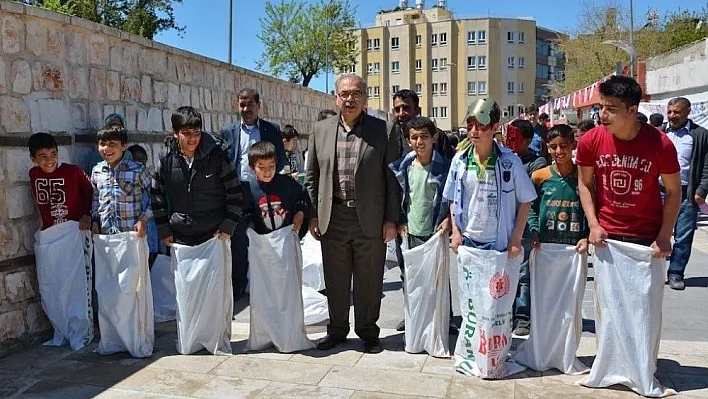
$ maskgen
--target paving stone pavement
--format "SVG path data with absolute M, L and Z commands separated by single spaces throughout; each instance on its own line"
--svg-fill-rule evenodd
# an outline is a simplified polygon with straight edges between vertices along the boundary
M 68 399 L 101 398 L 357 398 L 536 398 L 554 397 L 634 398 L 639 396 L 622 387 L 607 389 L 588 389 L 574 384 L 580 377 L 563 375 L 556 372 L 525 372 L 500 381 L 487 381 L 454 373 L 452 359 L 440 359 L 421 354 L 408 354 L 403 351 L 403 334 L 392 329 L 402 313 L 402 295 L 393 288 L 399 277 L 397 270 L 392 269 L 385 274 L 390 290 L 386 291 L 381 321 L 384 352 L 376 355 L 361 353 L 359 340 L 352 336 L 346 345 L 327 352 L 313 350 L 289 355 L 269 351 L 246 353 L 248 307 L 243 302 L 232 332 L 233 356 L 213 356 L 203 352 L 188 356 L 178 355 L 175 349 L 176 327 L 174 322 L 157 324 L 154 356 L 147 359 L 133 359 L 127 353 L 103 356 L 93 353 L 96 344 L 74 353 L 67 348 L 37 347 L 0 360 L 0 398 L 55 398 Z M 680 392 L 680 398 L 708 398 L 708 311 L 708 232 L 701 229 L 696 234 L 693 255 L 686 274 L 687 290 L 681 291 L 665 290 L 663 327 L 657 376 L 663 384 Z M 578 353 L 580 360 L 590 365 L 595 355 L 595 338 L 593 334 L 592 291 L 587 289 L 583 314 L 587 323 Z M 324 336 L 324 326 L 312 326 L 307 328 L 311 340 Z

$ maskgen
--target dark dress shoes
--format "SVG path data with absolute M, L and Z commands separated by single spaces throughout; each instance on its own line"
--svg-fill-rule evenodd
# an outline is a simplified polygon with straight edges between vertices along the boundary
M 372 339 L 367 339 L 363 341 L 363 349 L 364 353 L 377 354 L 382 352 L 383 348 L 380 339 L 376 338 Z
M 346 338 L 338 338 L 331 335 L 328 335 L 323 338 L 323 340 L 318 343 L 317 348 L 320 350 L 329 350 L 334 348 L 337 346 L 346 342 Z

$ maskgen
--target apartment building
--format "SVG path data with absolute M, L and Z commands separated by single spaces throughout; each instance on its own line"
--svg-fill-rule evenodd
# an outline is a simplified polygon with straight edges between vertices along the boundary
M 553 93 L 553 86 L 555 82 L 564 80 L 565 55 L 558 50 L 558 41 L 563 38 L 563 34 L 552 30 L 540 27 L 536 27 L 536 62 L 535 69 L 536 73 L 534 101 L 539 106 L 544 104 L 550 100 L 554 94 L 557 95 L 560 93 Z
M 415 7 L 408 7 L 408 1 L 402 0 L 395 9 L 378 13 L 373 27 L 357 30 L 360 51 L 356 64 L 340 72 L 357 73 L 368 82 L 369 107 L 392 110 L 392 95 L 399 89 L 408 88 L 416 91 L 420 97 L 423 114 L 434 118 L 438 127 L 447 131 L 465 127 L 464 117 L 468 105 L 477 98 L 491 98 L 497 101 L 505 114 L 509 116 L 518 115 L 525 105 L 534 102 L 536 83 L 536 22 L 528 19 L 486 18 L 456 19 L 446 7 L 445 1 L 439 1 L 432 7 L 426 8 L 423 0 L 417 0 Z

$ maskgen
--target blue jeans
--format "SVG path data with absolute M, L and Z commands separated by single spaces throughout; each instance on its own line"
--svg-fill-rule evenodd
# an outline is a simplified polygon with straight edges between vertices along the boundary
M 530 301 L 530 270 L 529 263 L 530 253 L 533 247 L 531 239 L 525 235 L 522 240 L 522 246 L 524 250 L 523 260 L 520 267 L 520 273 L 517 294 L 514 304 L 514 321 L 516 326 L 529 327 L 530 325 L 530 310 L 531 306 Z
M 484 250 L 494 250 L 495 248 L 495 242 L 485 243 L 483 243 L 472 240 L 465 236 L 461 237 L 463 238 L 462 245 L 465 246 L 477 249 Z
M 675 241 L 670 259 L 670 265 L 668 271 L 668 275 L 677 275 L 683 278 L 685 269 L 689 260 L 691 253 L 693 240 L 697 222 L 698 212 L 699 209 L 693 198 L 686 198 L 686 186 L 683 186 L 683 200 L 680 206 L 679 214 L 675 225 L 674 236 Z

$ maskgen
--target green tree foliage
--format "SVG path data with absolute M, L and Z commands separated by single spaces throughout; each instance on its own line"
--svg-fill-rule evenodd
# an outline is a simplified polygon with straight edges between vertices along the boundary
M 156 34 L 162 31 L 173 29 L 181 33 L 186 29 L 176 23 L 174 12 L 173 3 L 183 3 L 183 0 L 22 0 L 18 2 L 52 10 L 76 16 L 142 36 L 148 39 L 153 39 Z
M 587 86 L 613 72 L 618 61 L 626 65 L 629 61 L 628 53 L 613 46 L 601 43 L 608 40 L 629 40 L 629 11 L 615 0 L 610 0 L 600 6 L 586 0 L 579 16 L 578 27 L 574 32 L 568 32 L 566 37 L 560 40 L 559 47 L 566 57 L 565 74 L 564 81 L 559 83 L 563 93 L 569 93 Z M 704 9 L 700 11 L 674 11 L 659 19 L 634 18 L 634 41 L 638 59 L 643 59 L 661 54 L 708 37 L 708 10 Z
M 354 17 L 355 9 L 348 0 L 321 0 L 317 3 L 307 3 L 303 0 L 282 0 L 278 5 L 268 1 L 265 5 L 265 17 L 259 19 L 262 29 L 259 37 L 264 47 L 263 56 L 255 62 L 257 67 L 276 76 L 285 76 L 294 81 L 300 81 L 303 86 L 308 86 L 312 78 L 323 72 L 345 67 L 354 64 L 357 53 L 356 47 L 357 39 L 355 32 L 356 24 Z

